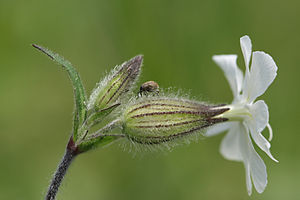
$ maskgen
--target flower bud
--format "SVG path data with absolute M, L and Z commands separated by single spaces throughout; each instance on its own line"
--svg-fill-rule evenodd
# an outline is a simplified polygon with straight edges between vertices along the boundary
M 98 110 L 104 109 L 109 107 L 116 103 L 119 99 L 121 95 L 129 91 L 131 87 L 136 80 L 139 74 L 143 59 L 143 56 L 139 55 L 126 62 L 124 62 L 121 66 L 117 66 L 110 75 L 109 75 L 101 82 L 99 84 L 93 92 L 90 98 L 88 105 L 89 110 L 93 109 Z
M 145 98 L 140 100 L 127 108 L 124 113 L 123 118 L 123 132 L 128 138 L 135 142 L 146 144 L 157 144 L 165 142 L 188 135 L 205 128 L 216 123 L 228 120 L 224 118 L 219 118 L 215 119 L 214 116 L 224 112 L 229 109 L 216 109 L 212 106 L 188 100 L 173 98 L 153 97 L 151 98 Z

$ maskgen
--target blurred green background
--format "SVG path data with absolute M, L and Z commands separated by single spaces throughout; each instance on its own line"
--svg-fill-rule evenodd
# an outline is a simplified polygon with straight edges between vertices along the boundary
M 271 152 L 280 161 L 277 165 L 263 153 L 259 151 L 267 166 L 269 182 L 264 194 L 257 194 L 255 190 L 250 198 L 247 194 L 244 169 L 242 163 L 227 161 L 219 154 L 219 145 L 224 134 L 179 147 L 168 153 L 143 154 L 135 157 L 115 144 L 103 149 L 99 149 L 78 157 L 71 167 L 58 195 L 58 199 L 70 200 L 77 199 L 127 199 L 134 200 L 171 199 L 175 200 L 214 199 L 298 199 L 300 195 L 299 124 L 299 95 L 300 78 L 299 58 L 300 34 L 299 17 L 300 1 L 284 1 L 280 0 L 266 1 L 255 0 L 251 1 L 217 0 L 205 1 L 155 0 L 147 1 L 103 0 L 69 1 L 53 0 L 49 1 L 31 0 L 0 0 L 0 110 L 0 199 L 22 199 L 26 200 L 43 199 L 50 178 L 62 156 L 72 125 L 73 97 L 71 85 L 65 72 L 46 57 L 31 47 L 31 43 L 41 44 L 61 54 L 76 66 L 89 93 L 104 74 L 114 66 L 138 54 L 144 54 L 144 67 L 140 81 L 155 80 L 164 88 L 171 87 L 182 89 L 196 99 L 216 103 L 230 103 L 232 99 L 231 91 L 221 71 L 211 60 L 212 55 L 228 53 L 238 54 L 240 67 L 243 63 L 238 39 L 247 33 L 251 38 L 254 50 L 263 50 L 271 54 L 279 68 L 277 79 L 262 97 L 267 103 L 270 109 L 270 122 L 274 131 Z

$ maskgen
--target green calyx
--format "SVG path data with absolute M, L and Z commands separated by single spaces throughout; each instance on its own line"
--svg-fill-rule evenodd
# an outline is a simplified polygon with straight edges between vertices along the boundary
M 161 97 L 153 97 L 149 98 L 145 98 L 129 106 L 124 113 L 123 118 L 123 131 L 126 136 L 135 142 L 149 144 L 157 144 L 185 136 L 201 130 L 212 125 L 227 120 L 224 118 L 213 119 L 213 117 L 227 110 L 228 109 L 213 109 L 213 106 L 208 105 L 184 99 Z

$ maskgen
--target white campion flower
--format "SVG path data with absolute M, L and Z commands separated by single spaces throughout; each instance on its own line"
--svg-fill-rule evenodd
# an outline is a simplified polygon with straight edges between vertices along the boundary
M 269 114 L 267 104 L 262 100 L 255 101 L 255 99 L 263 94 L 276 77 L 277 67 L 271 56 L 261 51 L 256 51 L 252 53 L 252 46 L 250 38 L 247 36 L 240 37 L 240 43 L 246 66 L 245 77 L 236 64 L 237 55 L 219 55 L 213 56 L 213 60 L 223 70 L 232 90 L 234 97 L 232 104 L 224 106 L 230 110 L 218 116 L 229 119 L 228 121 L 214 126 L 206 131 L 206 136 L 212 136 L 227 130 L 228 132 L 221 143 L 220 152 L 226 159 L 243 162 L 246 170 L 246 183 L 249 196 L 252 192 L 252 180 L 257 193 L 262 193 L 267 185 L 267 176 L 266 167 L 263 161 L 253 147 L 252 139 L 260 149 L 262 149 L 273 161 L 278 162 L 272 155 L 270 151 L 271 146 L 269 142 L 272 138 L 272 130 L 269 121 Z M 269 141 L 260 133 L 267 127 L 269 130 Z M 249 64 L 252 55 L 251 67 L 249 70 Z

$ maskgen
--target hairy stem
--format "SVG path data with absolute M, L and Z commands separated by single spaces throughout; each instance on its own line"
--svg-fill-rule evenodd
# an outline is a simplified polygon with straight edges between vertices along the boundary
M 47 196 L 46 194 L 45 200 L 54 200 L 62 181 L 70 165 L 78 153 L 76 150 L 76 148 L 72 148 L 74 144 L 72 138 L 71 138 L 69 143 L 66 149 L 65 155 L 63 157 L 53 177 L 50 185 L 48 189 Z

